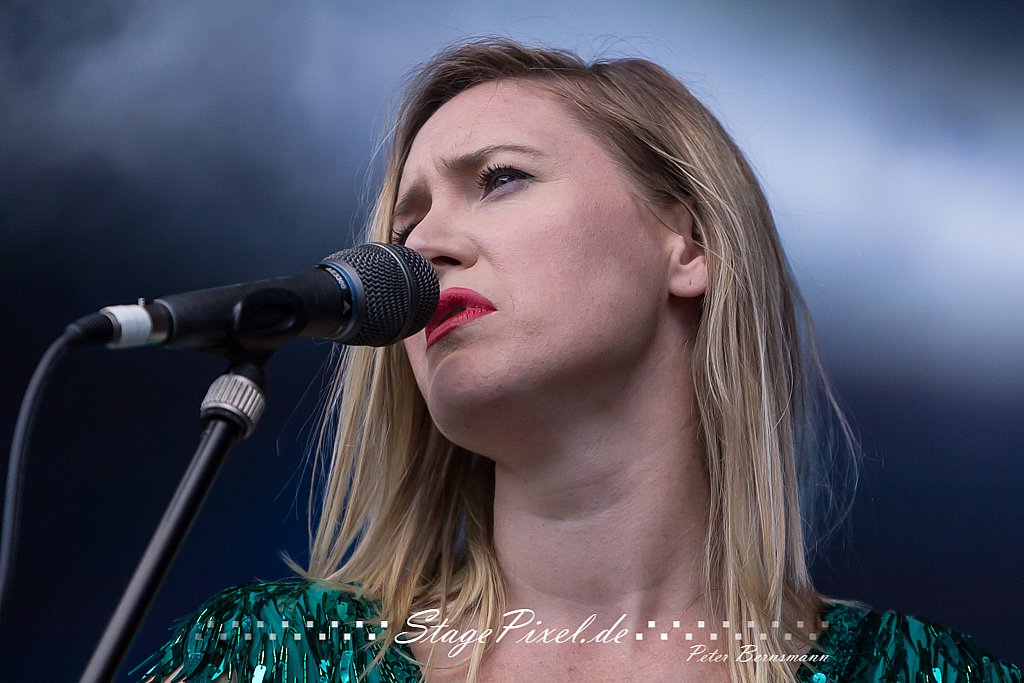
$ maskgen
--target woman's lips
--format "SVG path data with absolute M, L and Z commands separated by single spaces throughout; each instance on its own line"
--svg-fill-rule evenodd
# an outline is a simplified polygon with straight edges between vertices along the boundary
M 481 294 L 466 288 L 448 288 L 441 293 L 437 311 L 432 319 L 425 328 L 426 342 L 427 350 L 444 336 L 457 327 L 495 311 L 496 309 L 493 303 Z

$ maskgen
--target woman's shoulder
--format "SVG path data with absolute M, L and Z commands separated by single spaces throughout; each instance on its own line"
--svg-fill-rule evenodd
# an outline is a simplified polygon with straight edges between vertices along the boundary
M 343 586 L 294 580 L 249 583 L 229 588 L 215 595 L 175 626 L 170 640 L 136 669 L 143 680 L 205 682 L 221 679 L 249 683 L 270 683 L 274 681 L 316 681 L 326 683 L 353 681 L 408 683 L 420 680 L 418 665 L 406 658 L 410 654 L 405 646 L 391 645 L 379 665 L 370 667 L 382 644 L 387 623 L 379 623 L 379 604 L 361 595 L 356 585 Z
M 856 603 L 831 602 L 822 614 L 825 627 L 812 653 L 828 655 L 812 667 L 802 666 L 799 679 L 811 683 L 858 683 L 872 681 L 955 683 L 1022 683 L 1022 674 L 1018 667 L 990 655 L 969 635 L 946 628 L 931 620 L 894 611 L 877 612 Z

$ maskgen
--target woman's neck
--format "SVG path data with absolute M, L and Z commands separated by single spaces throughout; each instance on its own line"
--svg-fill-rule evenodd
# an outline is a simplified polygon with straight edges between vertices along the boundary
M 573 447 L 549 454 L 537 454 L 512 464 L 498 462 L 495 468 L 494 545 L 507 582 L 509 609 L 532 609 L 540 618 L 566 620 L 566 628 L 595 613 L 596 624 L 611 623 L 624 614 L 627 628 L 665 618 L 713 621 L 702 585 L 706 541 L 709 487 L 694 423 L 668 423 L 664 429 L 624 414 L 589 437 L 580 434 Z
M 539 616 L 575 622 L 597 613 L 597 623 L 624 615 L 637 624 L 664 618 L 714 621 L 720 615 L 712 614 L 702 587 L 709 506 L 709 485 L 692 382 L 688 368 L 679 366 L 685 352 L 676 345 L 655 344 L 646 358 L 625 375 L 606 383 L 597 378 L 588 386 L 567 387 L 565 396 L 547 396 L 534 406 L 532 422 L 518 422 L 515 439 L 504 438 L 505 451 L 495 453 L 494 546 L 507 583 L 509 609 L 533 609 Z

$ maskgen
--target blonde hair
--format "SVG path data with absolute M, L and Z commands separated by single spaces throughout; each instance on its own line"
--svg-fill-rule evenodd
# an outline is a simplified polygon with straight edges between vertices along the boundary
M 587 64 L 571 53 L 492 38 L 454 46 L 421 67 L 408 88 L 391 136 L 385 178 L 365 237 L 388 242 L 400 175 L 417 131 L 440 106 L 474 85 L 508 79 L 529 82 L 563 99 L 567 112 L 599 139 L 647 201 L 657 204 L 687 203 L 707 257 L 708 281 L 691 362 L 711 492 L 703 579 L 706 593 L 716 592 L 725 617 L 734 625 L 754 622 L 760 645 L 773 653 L 795 653 L 796 643 L 782 639 L 782 632 L 798 632 L 793 616 L 824 607 L 808 572 L 814 511 L 846 513 L 843 499 L 831 495 L 832 454 L 845 451 L 819 443 L 821 418 L 828 413 L 846 453 L 856 454 L 855 441 L 827 382 L 814 346 L 808 315 L 785 258 L 768 204 L 752 169 L 721 124 L 673 75 L 647 60 L 621 59 Z M 401 345 L 382 348 L 348 348 L 343 352 L 313 475 L 325 478 L 308 569 L 299 573 L 380 600 L 383 620 L 400 625 L 414 609 L 437 608 L 453 623 L 476 613 L 480 630 L 499 627 L 505 608 L 505 585 L 492 542 L 493 463 L 448 441 L 432 422 Z M 780 661 L 736 661 L 742 641 L 728 639 L 732 678 L 746 683 L 791 680 L 794 670 Z M 476 644 L 466 678 L 475 681 L 486 648 Z M 856 473 L 855 458 L 843 473 Z M 387 646 L 399 629 L 390 629 Z

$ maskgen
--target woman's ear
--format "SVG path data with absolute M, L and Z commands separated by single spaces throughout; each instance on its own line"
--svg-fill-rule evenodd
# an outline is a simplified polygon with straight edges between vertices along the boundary
M 691 207 L 687 204 L 679 203 L 666 212 L 667 222 L 672 234 L 668 236 L 670 251 L 670 259 L 668 273 L 668 289 L 672 295 L 682 298 L 695 298 L 704 294 L 708 277 L 702 236 L 694 221 Z

